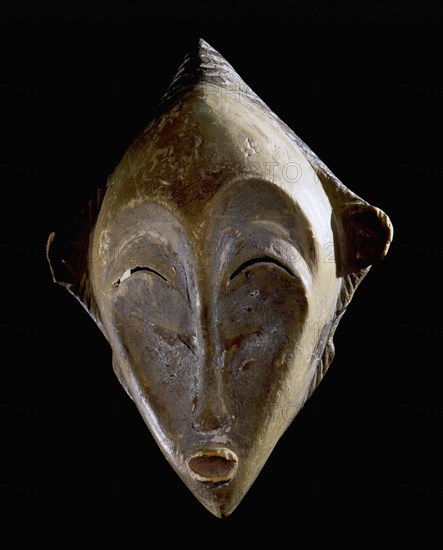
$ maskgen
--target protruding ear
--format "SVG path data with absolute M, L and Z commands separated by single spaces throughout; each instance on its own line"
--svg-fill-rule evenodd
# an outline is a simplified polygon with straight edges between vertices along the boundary
M 89 202 L 88 206 L 73 223 L 66 230 L 50 234 L 47 244 L 47 257 L 54 282 L 63 286 L 79 300 L 103 332 L 103 329 L 94 295 L 90 278 L 88 260 L 91 237 L 104 196 L 105 188 L 99 188 L 96 197 Z
M 385 256 L 389 248 L 393 235 L 393 228 L 389 218 L 383 211 L 366 203 L 357 202 L 346 205 L 341 211 L 341 240 L 342 245 L 340 250 L 342 274 L 348 274 L 368 267 Z

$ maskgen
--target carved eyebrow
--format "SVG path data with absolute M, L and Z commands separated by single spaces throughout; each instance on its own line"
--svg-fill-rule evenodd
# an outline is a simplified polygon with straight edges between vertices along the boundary
M 129 237 L 115 247 L 111 257 L 112 262 L 116 260 L 125 254 L 127 248 L 135 244 L 137 247 L 144 246 L 145 241 L 152 245 L 159 245 L 167 250 L 171 249 L 171 243 L 164 235 L 157 231 L 153 230 L 140 230 L 136 233 L 128 236 Z
M 168 282 L 168 280 L 161 274 L 155 270 L 147 266 L 137 266 L 131 269 L 127 269 L 119 279 L 113 283 L 113 287 L 118 287 L 124 280 L 128 278 L 134 273 L 139 271 L 143 271 L 150 272 L 156 275 L 166 282 Z
M 286 224 L 269 220 L 253 220 L 252 224 L 266 229 L 276 234 L 280 234 L 284 240 L 294 247 L 298 254 L 303 258 L 307 265 L 311 270 L 318 262 L 318 252 L 312 227 L 310 222 L 302 210 L 296 204 L 297 208 L 298 217 L 293 216 L 290 220 L 292 225 L 288 222 Z M 300 232 L 299 228 L 292 226 L 298 219 L 298 225 L 304 230 Z M 294 238 L 294 233 L 298 234 L 298 238 Z M 301 233 L 305 239 L 300 239 Z
M 255 258 L 248 260 L 243 263 L 230 275 L 229 279 L 232 280 L 245 269 L 252 265 L 259 263 L 272 263 L 276 265 L 284 270 L 293 277 L 296 275 L 285 265 L 279 261 L 271 257 L 267 256 L 263 256 L 261 257 Z

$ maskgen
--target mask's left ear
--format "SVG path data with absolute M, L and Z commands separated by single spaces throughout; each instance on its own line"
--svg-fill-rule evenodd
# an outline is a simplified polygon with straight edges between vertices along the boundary
M 64 231 L 50 233 L 47 244 L 47 257 L 54 282 L 63 286 L 78 299 L 92 317 L 103 332 L 103 328 L 96 302 L 94 296 L 89 271 L 89 257 L 90 241 L 105 192 L 105 187 L 97 191 L 96 197 L 89 202 L 88 206 L 81 214 L 79 218 Z
M 357 272 L 370 266 L 374 263 L 384 258 L 388 250 L 393 237 L 393 228 L 389 217 L 380 209 L 363 202 L 357 201 L 342 206 L 339 210 L 340 223 L 335 227 L 339 235 L 338 241 L 340 245 L 337 251 L 340 258 L 338 265 L 341 276 Z

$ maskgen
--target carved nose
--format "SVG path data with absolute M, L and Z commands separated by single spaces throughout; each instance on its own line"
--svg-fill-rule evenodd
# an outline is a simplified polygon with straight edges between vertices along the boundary
M 215 431 L 225 426 L 229 420 L 229 416 L 223 399 L 219 391 L 212 391 L 215 389 L 209 385 L 203 385 L 200 391 L 200 395 L 194 399 L 193 406 L 194 407 L 192 425 L 194 430 L 201 432 Z
M 206 406 L 193 417 L 192 426 L 195 431 L 204 432 L 215 431 L 221 428 L 227 424 L 229 419 L 226 410 L 215 410 L 215 408 L 211 406 Z
M 193 429 L 199 432 L 208 432 L 218 430 L 228 423 L 229 418 L 223 397 L 223 387 L 221 358 L 216 349 L 217 332 L 215 328 L 213 319 L 209 308 L 204 306 L 201 313 L 202 341 L 202 352 L 199 364 L 199 386 L 198 393 L 193 401 L 192 408 L 192 425 Z

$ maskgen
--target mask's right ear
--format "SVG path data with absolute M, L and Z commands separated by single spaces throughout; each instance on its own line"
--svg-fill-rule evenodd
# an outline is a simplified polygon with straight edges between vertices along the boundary
M 47 245 L 47 257 L 54 282 L 63 286 L 78 299 L 92 317 L 103 332 L 103 328 L 98 309 L 94 296 L 89 271 L 89 256 L 90 242 L 105 192 L 105 187 L 98 189 L 96 197 L 89 202 L 88 206 L 73 223 L 66 230 L 49 234 Z

